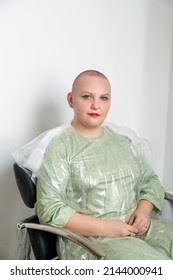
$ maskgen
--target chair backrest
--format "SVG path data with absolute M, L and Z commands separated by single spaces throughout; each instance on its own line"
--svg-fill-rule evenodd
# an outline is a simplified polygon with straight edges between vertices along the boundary
M 26 171 L 19 166 L 18 167 L 17 163 L 14 163 L 13 168 L 17 185 L 21 196 L 26 206 L 30 208 L 34 208 L 34 205 L 36 201 L 36 186 L 34 182 L 33 182 L 31 178 L 32 174 L 30 170 L 28 170 Z
M 56 246 L 56 238 L 57 238 L 55 234 L 42 231 L 34 229 L 30 229 L 28 228 L 27 230 L 33 251 L 36 259 L 43 260 L 49 260 L 54 258 L 57 257 Z M 31 176 L 32 176 L 31 171 L 28 170 L 26 171 L 19 166 L 15 163 L 14 162 L 13 168 L 15 176 L 16 183 L 18 187 L 21 196 L 26 206 L 30 208 L 34 208 L 34 205 L 36 201 L 36 186 L 34 182 L 32 181 Z M 26 219 L 22 222 L 29 223 L 39 223 L 39 218 L 35 215 Z

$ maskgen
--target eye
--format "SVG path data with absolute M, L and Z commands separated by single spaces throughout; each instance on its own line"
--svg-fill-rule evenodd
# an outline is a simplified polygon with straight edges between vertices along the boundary
M 91 96 L 88 94 L 86 94 L 81 97 L 84 99 L 91 99 Z
M 101 99 L 104 101 L 106 101 L 110 98 L 107 96 L 101 96 Z

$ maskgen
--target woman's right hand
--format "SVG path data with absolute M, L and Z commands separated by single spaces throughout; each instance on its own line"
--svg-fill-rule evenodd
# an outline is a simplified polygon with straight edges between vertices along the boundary
M 134 226 L 128 224 L 120 220 L 106 220 L 105 223 L 105 237 L 124 237 L 131 236 L 133 237 L 137 235 L 138 233 L 138 229 Z
M 86 215 L 81 214 L 76 212 L 71 218 L 65 226 L 65 228 L 66 228 L 76 233 L 80 234 L 84 236 L 105 237 L 120 237 L 135 236 L 138 234 L 138 230 L 134 225 L 130 225 L 120 220 L 103 220 L 93 217 Z

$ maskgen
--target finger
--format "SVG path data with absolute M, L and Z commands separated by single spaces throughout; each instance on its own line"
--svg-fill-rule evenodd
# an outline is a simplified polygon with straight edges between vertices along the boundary
M 130 225 L 132 225 L 133 224 L 135 220 L 135 216 L 133 214 L 130 218 L 129 222 L 127 223 Z
M 142 235 L 146 233 L 148 229 L 148 228 L 149 227 L 145 226 L 143 227 L 139 230 L 139 231 L 138 235 Z
M 131 232 L 130 235 L 131 237 L 135 237 L 136 235 L 136 233 Z
M 134 224 L 132 225 L 138 228 L 140 230 L 142 230 L 146 225 L 146 223 L 141 219 L 136 219 Z
M 133 226 L 131 226 L 130 231 L 132 233 L 137 234 L 139 232 L 138 228 L 137 228 Z

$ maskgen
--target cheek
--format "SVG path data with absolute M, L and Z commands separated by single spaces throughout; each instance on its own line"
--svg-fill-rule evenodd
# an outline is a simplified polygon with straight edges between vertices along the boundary
M 104 104 L 103 108 L 102 106 L 102 110 L 105 114 L 106 113 L 108 112 L 110 107 L 110 103 L 106 104 Z
M 87 104 L 80 101 L 81 102 L 77 101 L 75 102 L 74 103 L 74 109 L 76 113 L 81 113 L 87 111 L 88 106 L 87 105 Z

